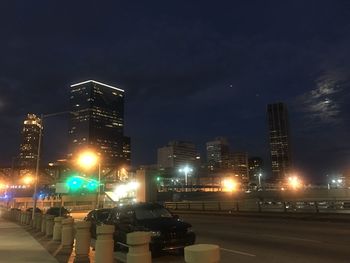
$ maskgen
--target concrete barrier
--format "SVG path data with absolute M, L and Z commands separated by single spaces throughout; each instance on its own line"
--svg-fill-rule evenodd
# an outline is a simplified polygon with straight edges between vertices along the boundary
M 73 229 L 74 219 L 72 218 L 67 218 L 62 220 L 62 229 L 61 244 L 63 248 L 71 248 L 73 245 L 74 240 Z
M 76 256 L 75 260 L 78 261 L 84 261 L 88 259 L 90 250 L 91 234 L 90 232 L 91 222 L 85 221 L 80 221 L 75 223 L 75 228 L 76 232 L 75 237 L 76 242 L 75 243 L 75 252 Z
M 44 234 L 46 234 L 46 214 L 42 214 L 41 230 L 41 232 Z
M 35 213 L 34 215 L 33 226 L 32 226 L 35 231 L 40 231 L 41 221 L 41 213 Z
M 61 241 L 62 231 L 62 220 L 65 218 L 63 217 L 55 217 L 54 219 L 53 236 L 53 241 Z
M 54 216 L 52 215 L 46 215 L 46 226 L 45 228 L 46 232 L 45 236 L 47 237 L 51 237 L 53 234 L 54 220 Z M 40 225 L 41 227 L 41 224 Z
M 184 258 L 186 263 L 218 263 L 220 260 L 220 250 L 219 246 L 210 244 L 196 244 L 198 245 L 193 245 L 185 247 L 184 252 Z
M 151 263 L 151 253 L 149 250 L 149 246 L 151 235 L 150 237 L 150 232 L 133 232 L 127 234 L 127 244 L 129 247 L 129 251 L 127 254 L 127 262 L 130 263 L 136 263 L 140 262 L 145 263 Z
M 95 263 L 113 263 L 114 261 L 114 245 L 113 234 L 115 229 L 114 225 L 100 225 L 102 226 L 97 226 L 96 235 L 97 233 L 97 238 L 95 246 Z

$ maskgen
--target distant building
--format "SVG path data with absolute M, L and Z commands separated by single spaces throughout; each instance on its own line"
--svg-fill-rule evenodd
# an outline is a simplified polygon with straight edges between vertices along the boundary
M 70 103 L 71 113 L 69 136 L 70 140 L 69 151 L 69 156 L 72 156 L 84 148 L 90 148 L 94 149 L 102 156 L 103 164 L 111 166 L 121 166 L 130 163 L 130 138 L 124 136 L 124 90 L 116 87 L 92 80 L 86 81 L 71 85 L 70 96 Z
M 20 168 L 27 169 L 35 169 L 37 160 L 40 131 L 42 128 L 42 120 L 34 114 L 28 114 L 26 119 L 24 120 L 21 134 L 22 138 L 20 146 L 19 160 L 18 160 Z
M 263 160 L 259 157 L 252 157 L 248 159 L 249 171 L 249 182 L 251 183 L 255 183 L 258 187 L 259 183 L 259 175 L 260 177 L 260 181 L 261 183 L 263 172 Z
M 159 148 L 158 149 L 158 168 L 173 168 L 177 169 L 183 166 L 188 165 L 193 167 L 197 166 L 198 160 L 198 155 L 196 149 L 195 144 L 191 142 L 181 141 L 172 141 L 167 144 L 169 145 Z
M 231 153 L 231 159 L 234 175 L 239 177 L 242 183 L 248 183 L 249 179 L 248 157 L 248 154 L 245 152 L 233 152 L 235 153 Z
M 287 106 L 283 103 L 277 103 L 273 104 L 269 104 L 267 107 L 268 125 L 269 131 L 270 153 L 271 157 L 272 173 L 272 180 L 276 182 L 283 181 L 290 171 L 291 167 L 291 154 L 290 143 L 289 126 Z
M 214 140 L 206 143 L 207 161 L 208 167 L 209 169 L 218 168 L 228 168 L 230 164 L 229 165 L 230 153 L 229 144 L 227 139 L 223 137 L 218 137 Z

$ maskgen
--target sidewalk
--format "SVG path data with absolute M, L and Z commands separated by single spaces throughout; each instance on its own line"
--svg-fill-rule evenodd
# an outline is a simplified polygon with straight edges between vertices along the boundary
M 58 261 L 51 255 L 47 252 L 45 248 L 41 245 L 26 231 L 21 227 L 14 223 L 0 218 L 0 263 L 39 263 L 43 262 L 48 263 L 58 263 Z

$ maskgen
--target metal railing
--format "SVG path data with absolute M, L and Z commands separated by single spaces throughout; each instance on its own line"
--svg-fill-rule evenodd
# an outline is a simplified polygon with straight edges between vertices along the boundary
M 237 201 L 193 201 L 171 202 L 165 202 L 165 207 L 171 210 L 186 211 L 193 211 L 222 212 L 226 212 L 230 213 L 235 212 L 268 212 L 291 213 L 333 213 L 350 214 L 350 200 L 342 200 L 332 201 L 328 200 L 322 201 L 299 200 L 297 201 L 270 201 L 248 200 L 239 200 Z

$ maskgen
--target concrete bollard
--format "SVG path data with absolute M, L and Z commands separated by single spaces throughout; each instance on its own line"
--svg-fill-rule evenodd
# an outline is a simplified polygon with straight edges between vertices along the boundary
M 17 211 L 16 209 L 16 214 L 15 219 L 18 223 L 20 220 L 20 215 L 21 211 Z
M 45 236 L 47 237 L 51 237 L 53 234 L 54 220 L 54 216 L 52 215 L 46 215 L 46 224 L 45 228 L 46 232 Z
M 147 263 L 151 263 L 151 253 L 149 250 L 149 245 L 150 239 L 151 237 L 149 232 L 137 232 L 127 233 L 127 244 L 129 247 L 129 251 L 127 254 L 127 262 L 130 263 L 136 263 L 140 262 Z
M 30 212 L 26 212 L 27 214 L 27 219 L 26 223 L 27 225 L 31 225 L 31 216 L 32 216 Z
M 62 220 L 62 229 L 61 244 L 63 248 L 70 248 L 73 246 L 74 238 L 73 231 L 73 227 L 74 219 L 72 218 L 67 218 Z
M 46 234 L 46 214 L 42 214 L 41 230 L 42 233 Z
M 196 245 L 193 245 L 185 247 L 184 252 L 184 258 L 186 263 L 195 263 L 199 262 L 204 263 L 218 263 L 220 260 L 220 250 L 219 246 L 210 244 L 200 244 Z
M 40 213 L 35 213 L 35 215 L 34 215 L 36 219 L 34 227 L 36 231 L 40 231 L 41 227 L 42 214 Z
M 95 245 L 95 263 L 113 263 L 114 261 L 114 245 L 113 234 L 115 229 L 114 225 L 100 225 L 102 226 L 97 226 L 96 235 L 97 233 L 97 239 Z
M 20 213 L 20 224 L 23 225 L 24 225 L 25 219 L 25 213 L 26 212 L 22 211 Z
M 91 222 L 85 221 L 75 222 L 75 228 L 76 232 L 75 239 L 76 237 L 75 247 L 76 261 L 81 261 L 86 260 L 88 259 L 90 250 L 91 234 L 90 232 Z
M 53 237 L 53 241 L 61 241 L 62 231 L 62 220 L 65 218 L 63 217 L 55 217 L 54 220 Z

